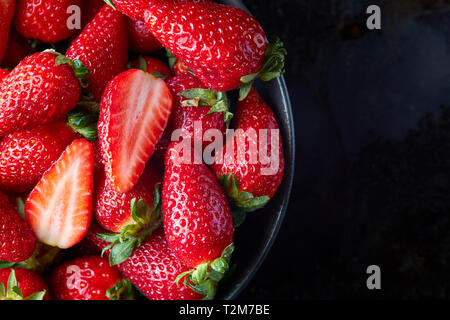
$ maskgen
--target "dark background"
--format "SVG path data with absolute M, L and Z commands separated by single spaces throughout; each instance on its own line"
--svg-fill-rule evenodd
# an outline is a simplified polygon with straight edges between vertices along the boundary
M 296 128 L 296 173 L 293 193 L 286 217 L 278 238 L 262 267 L 239 298 L 244 299 L 421 298 L 448 298 L 450 293 L 450 46 L 450 1 L 400 0 L 385 1 L 335 0 L 258 1 L 244 0 L 245 4 L 261 23 L 269 36 L 280 35 L 289 51 L 286 78 L 291 96 Z M 382 30 L 370 31 L 366 29 L 366 7 L 377 3 L 382 9 Z M 369 291 L 366 286 L 366 268 L 373 264 L 379 265 L 382 273 L 382 290 Z

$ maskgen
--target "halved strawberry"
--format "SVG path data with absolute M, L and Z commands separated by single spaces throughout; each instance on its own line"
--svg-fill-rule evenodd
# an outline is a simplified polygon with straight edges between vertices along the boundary
M 154 151 L 156 144 L 160 138 L 167 124 L 172 108 L 172 96 L 164 80 L 156 78 L 150 74 L 140 70 L 132 69 L 116 76 L 108 85 L 102 99 L 99 124 L 98 125 L 99 137 L 102 148 L 102 156 L 106 174 L 110 185 L 118 191 L 124 193 L 130 190 L 137 182 L 144 170 L 146 163 Z
M 93 171 L 93 149 L 91 143 L 84 139 L 78 139 L 68 146 L 62 155 L 44 175 L 40 181 L 30 194 L 25 205 L 25 217 L 37 237 L 41 242 L 64 249 L 71 247 L 81 241 L 87 233 L 91 221 L 92 213 Z

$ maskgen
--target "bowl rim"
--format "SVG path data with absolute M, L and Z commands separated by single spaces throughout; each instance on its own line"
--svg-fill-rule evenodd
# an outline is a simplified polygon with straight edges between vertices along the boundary
M 290 164 L 285 171 L 283 183 L 287 186 L 287 192 L 283 195 L 282 200 L 275 224 L 272 229 L 265 246 L 259 255 L 254 266 L 245 276 L 242 281 L 235 286 L 231 291 L 224 295 L 224 300 L 233 300 L 237 298 L 253 278 L 262 265 L 270 251 L 277 237 L 286 214 L 287 209 L 292 191 L 294 178 L 295 166 L 295 135 L 294 120 L 288 88 L 284 76 L 281 76 L 276 79 L 281 95 L 281 102 L 283 106 L 283 110 L 282 111 L 286 113 L 288 122 L 287 124 L 288 130 L 287 129 L 288 136 L 284 137 L 285 141 L 289 139 L 290 143 L 286 145 L 289 146 L 289 150 L 287 162 Z

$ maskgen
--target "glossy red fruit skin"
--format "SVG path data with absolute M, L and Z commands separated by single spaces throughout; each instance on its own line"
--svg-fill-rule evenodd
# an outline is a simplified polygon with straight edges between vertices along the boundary
M 20 262 L 29 258 L 33 253 L 36 248 L 36 238 L 31 229 L 23 219 L 18 214 L 10 203 L 7 196 L 0 192 L 0 260 L 11 262 Z
M 92 142 L 92 144 L 94 152 L 94 176 L 97 176 L 103 173 L 104 171 L 104 167 L 102 162 L 101 145 L 99 140 L 96 140 Z
M 16 12 L 13 23 L 16 30 L 26 38 L 33 39 L 37 39 L 49 43 L 55 43 L 70 37 L 76 31 L 68 28 L 67 23 L 68 19 L 73 13 L 67 13 L 69 7 L 75 5 L 82 8 L 82 0 L 48 0 L 44 1 L 22 0 L 16 0 Z
M 129 46 L 132 51 L 142 54 L 150 54 L 158 50 L 162 49 L 162 45 L 152 34 L 141 20 L 136 20 L 128 18 L 127 21 L 128 26 Z
M 207 87 L 195 76 L 188 72 L 174 77 L 167 80 L 167 84 L 173 96 L 173 102 L 172 113 L 165 131 L 157 146 L 158 155 L 162 155 L 164 157 L 167 148 L 171 141 L 173 131 L 177 129 L 182 129 L 184 134 L 191 137 L 191 138 L 194 143 L 194 125 L 196 121 L 201 122 L 202 130 L 200 140 L 208 129 L 215 129 L 220 130 L 224 135 L 226 130 L 226 126 L 223 113 L 215 113 L 207 116 L 211 108 L 210 106 L 187 107 L 182 105 L 182 101 L 188 100 L 178 93 L 182 91 L 197 88 L 207 89 Z M 203 148 L 210 143 L 206 141 L 202 143 Z
M 183 272 L 190 270 L 172 251 L 168 245 L 165 237 L 163 228 L 158 228 L 144 241 L 141 246 L 135 248 L 129 259 L 117 266 L 123 276 L 128 279 L 147 297 L 152 300 L 200 300 L 202 296 L 190 289 L 182 285 L 182 279 L 179 287 L 175 282 L 176 277 Z M 99 248 L 103 248 L 108 244 L 94 235 L 94 233 L 102 233 L 102 229 L 97 227 L 90 230 L 90 237 Z
M 110 266 L 108 260 L 97 256 L 83 256 L 75 259 L 71 261 L 67 261 L 57 267 L 51 274 L 49 278 L 49 284 L 52 293 L 53 299 L 58 300 L 110 300 L 106 295 L 107 290 L 119 283 L 122 279 L 117 269 Z
M 35 127 L 35 128 L 12 133 L 4 137 L 0 142 L 0 189 L 19 193 L 29 191 L 37 184 L 44 173 L 60 156 L 65 149 L 71 142 L 80 136 L 74 132 L 66 125 L 64 121 L 58 121 L 51 124 Z
M 165 172 L 163 186 L 162 203 L 164 227 L 167 241 L 175 254 L 190 267 L 194 268 L 200 264 L 211 262 L 215 259 L 220 257 L 224 249 L 232 243 L 234 230 L 231 212 L 225 195 L 215 176 L 203 163 L 199 164 L 190 163 L 186 164 L 181 160 L 176 147 L 178 143 L 172 143 L 167 150 L 165 162 Z M 191 155 L 195 151 L 191 150 Z
M 186 107 L 182 106 L 182 102 L 187 99 L 178 93 L 182 91 L 197 88 L 207 89 L 207 86 L 201 82 L 198 78 L 190 73 L 185 73 L 167 80 L 167 84 L 174 98 L 173 108 L 171 116 L 169 120 L 169 127 L 172 131 L 176 129 L 182 129 L 194 138 L 194 121 L 200 121 L 202 125 L 202 137 L 208 129 L 215 129 L 219 130 L 224 134 L 226 129 L 226 125 L 224 121 L 224 117 L 223 113 L 214 113 L 210 115 L 207 115 L 211 108 L 210 106 Z
M 13 29 L 10 29 L 10 35 L 9 40 L 7 46 L 1 65 L 8 68 L 14 68 L 27 56 L 31 54 L 33 50 L 29 44 L 26 39 Z
M 270 163 L 263 166 L 260 162 L 253 164 L 249 164 L 250 154 L 250 150 L 248 142 L 245 147 L 246 157 L 246 161 L 238 161 L 237 151 L 230 157 L 227 156 L 226 149 L 232 143 L 236 144 L 236 140 L 229 140 L 225 147 L 223 164 L 218 164 L 218 157 L 215 161 L 211 168 L 219 179 L 224 174 L 234 173 L 239 183 L 239 190 L 252 193 L 255 197 L 266 196 L 273 197 L 282 181 L 284 170 L 284 157 L 281 136 L 280 132 L 279 146 L 279 150 L 274 150 L 271 144 L 270 133 L 267 134 L 269 152 L 277 152 L 279 155 L 279 167 L 277 172 L 273 175 L 261 175 L 261 169 L 265 167 L 270 167 Z M 254 86 L 245 100 L 238 103 L 238 106 L 234 121 L 234 128 L 246 131 L 252 127 L 258 134 L 260 129 L 272 129 L 279 130 L 279 128 L 275 115 L 271 109 L 261 97 Z M 259 143 L 252 140 L 252 143 Z
M 162 74 L 166 76 L 166 80 L 172 77 L 172 74 L 170 68 L 162 61 L 156 58 L 150 57 L 141 57 L 145 60 L 146 64 L 146 72 L 149 73 L 157 72 Z M 137 70 L 140 66 L 139 58 L 134 60 L 131 63 L 132 67 L 137 68 Z
M 148 8 L 145 13 L 145 19 L 146 25 L 157 39 L 173 54 L 180 59 L 209 87 L 219 91 L 230 91 L 241 85 L 241 77 L 258 72 L 261 68 L 266 46 L 265 33 L 257 21 L 246 12 L 240 9 L 220 4 L 199 3 L 160 4 L 156 3 Z
M 114 0 L 112 1 L 116 9 L 125 15 L 133 19 L 138 20 L 143 20 L 143 15 L 146 8 L 148 7 L 150 0 Z
M 172 72 L 174 76 L 176 76 L 185 73 L 189 72 L 189 70 L 185 64 L 179 59 L 176 59 L 176 61 L 173 66 L 172 68 Z
M 90 81 L 87 91 L 93 94 L 96 101 L 100 101 L 104 90 L 108 82 L 118 74 L 126 69 L 128 57 L 128 45 L 126 23 L 125 17 L 108 5 L 104 5 L 102 9 L 75 40 L 68 49 L 66 56 L 71 59 L 77 59 L 81 60 L 90 72 L 86 79 Z
M 1 63 L 5 53 L 7 46 L 9 37 L 10 29 L 14 13 L 15 7 L 15 0 L 0 0 L 0 63 Z
M 10 71 L 6 69 L 0 69 L 0 84 L 10 73 Z
M 49 291 L 47 286 L 44 280 L 38 274 L 33 271 L 26 269 L 18 268 L 14 268 L 15 273 L 18 287 L 21 291 L 25 299 L 26 298 L 35 293 L 40 292 L 46 289 L 46 293 L 43 300 L 49 300 L 51 299 Z M 8 279 L 12 269 L 0 269 L 0 282 L 2 282 L 6 290 L 7 289 Z
M 131 215 L 131 200 L 135 198 L 136 200 L 143 199 L 151 207 L 154 201 L 154 191 L 157 184 L 162 182 L 162 178 L 159 172 L 151 166 L 147 166 L 143 174 L 139 179 L 137 184 L 129 191 L 125 193 L 121 193 L 117 191 L 109 185 L 104 174 L 99 177 L 95 184 L 96 188 L 94 192 L 94 210 L 97 221 L 106 229 L 119 234 L 125 226 L 135 223 Z
M 56 55 L 51 53 L 46 53 L 37 53 L 24 59 L 10 74 L 0 85 L 0 136 L 16 131 L 50 122 L 63 117 L 76 106 L 80 97 L 80 87 L 79 82 L 70 66 L 66 64 L 55 66 Z

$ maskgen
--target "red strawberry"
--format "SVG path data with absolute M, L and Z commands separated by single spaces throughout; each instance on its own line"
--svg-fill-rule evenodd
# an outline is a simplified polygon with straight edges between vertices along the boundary
M 80 97 L 80 86 L 73 69 L 69 66 L 69 62 L 64 57 L 48 52 L 37 53 L 23 60 L 9 75 L 1 84 L 0 97 L 0 136 L 26 128 L 46 123 L 65 116 L 67 112 L 73 109 L 76 105 Z M 85 75 L 84 70 L 78 63 L 72 62 L 77 76 L 82 77 Z
M 174 76 L 176 76 L 185 73 L 189 72 L 189 68 L 179 59 L 175 58 L 176 59 L 172 68 L 172 72 Z
M 31 54 L 33 50 L 30 45 L 25 38 L 24 38 L 18 33 L 13 29 L 11 29 L 9 39 L 5 53 L 4 58 L 3 56 L 2 66 L 9 68 L 13 68 L 17 66 L 25 57 Z
M 127 286 L 116 268 L 109 265 L 108 261 L 97 256 L 87 256 L 77 258 L 71 261 L 66 261 L 52 272 L 49 278 L 49 283 L 54 300 L 108 300 L 120 298 L 121 294 L 131 290 L 131 284 Z
M 162 49 L 161 43 L 156 39 L 141 20 L 136 20 L 128 18 L 127 20 L 128 26 L 129 45 L 131 50 L 141 54 L 150 54 L 158 50 Z
M 109 260 L 111 265 L 116 265 L 128 259 L 134 247 L 139 246 L 145 238 L 149 236 L 161 223 L 160 184 L 162 179 L 159 173 L 161 171 L 156 164 L 151 163 L 144 172 L 135 186 L 129 191 L 125 193 L 119 193 L 109 186 L 103 174 L 96 182 L 96 187 L 94 197 L 94 204 L 97 221 L 105 228 L 115 233 L 101 235 L 104 240 L 110 242 L 108 248 L 112 247 Z
M 97 175 L 104 172 L 104 167 L 102 161 L 101 149 L 101 145 L 99 140 L 96 140 L 92 142 L 92 144 L 94 152 L 94 174 Z
M 152 300 L 198 300 L 203 297 L 189 288 L 176 285 L 176 277 L 180 274 L 186 272 L 190 269 L 173 253 L 168 245 L 162 228 L 159 228 L 138 247 L 134 249 L 130 258 L 117 266 L 123 276 L 130 280 L 142 293 Z M 92 235 L 91 237 L 98 247 L 103 248 L 107 243 Z M 92 232 L 97 232 L 102 233 L 101 229 L 95 228 Z
M 227 100 L 225 94 L 207 90 L 205 85 L 196 77 L 189 73 L 185 73 L 167 80 L 167 84 L 174 98 L 173 109 L 169 121 L 168 126 L 164 133 L 167 138 L 162 140 L 167 142 L 166 149 L 170 142 L 172 133 L 176 129 L 183 129 L 183 135 L 190 136 L 192 141 L 197 140 L 204 148 L 209 142 L 202 143 L 205 132 L 210 129 L 216 129 L 224 134 L 226 129 L 226 124 L 230 119 L 232 114 L 228 112 Z M 202 131 L 197 133 L 194 130 L 196 122 L 201 125 Z M 187 96 L 190 100 L 185 98 Z
M 145 21 L 148 28 L 159 41 L 173 54 L 180 59 L 209 87 L 219 91 L 226 91 L 234 89 L 245 83 L 249 83 L 243 87 L 242 99 L 248 91 L 251 82 L 258 76 L 265 80 L 270 80 L 280 75 L 284 64 L 284 56 L 285 50 L 281 48 L 282 44 L 278 42 L 269 46 L 265 58 L 266 44 L 265 33 L 257 21 L 246 12 L 240 9 L 220 4 L 200 3 L 181 3 L 169 4 L 165 2 L 151 1 L 151 5 L 145 12 Z
M 172 107 L 172 97 L 169 89 L 164 81 L 140 70 L 133 69 L 116 76 L 108 85 L 102 99 L 99 124 L 98 123 L 99 138 L 101 142 L 103 161 L 109 184 L 118 191 L 122 193 L 128 192 L 137 182 L 144 170 L 146 163 L 154 151 L 155 146 L 166 126 Z
M 102 9 L 88 25 L 68 49 L 66 56 L 72 59 L 80 59 L 91 72 L 88 76 L 89 84 L 87 91 L 93 94 L 95 100 L 100 101 L 105 87 L 110 80 L 115 76 L 126 69 L 128 54 L 127 34 L 125 17 L 115 10 L 105 4 Z
M 164 226 L 167 242 L 175 254 L 189 266 L 196 269 L 188 273 L 188 279 L 192 280 L 197 287 L 203 287 L 210 282 L 218 282 L 228 268 L 228 262 L 233 249 L 233 234 L 234 230 L 231 212 L 225 194 L 213 174 L 203 163 L 195 164 L 192 157 L 187 157 L 183 142 L 170 144 L 167 152 L 165 162 L 165 170 L 163 190 L 163 212 Z M 214 285 L 206 292 L 209 298 L 214 295 Z M 212 280 L 209 273 L 214 271 L 218 274 Z M 195 150 L 190 150 L 192 154 Z
M 15 0 L 0 0 L 0 63 L 1 63 L 5 53 L 7 47 L 9 36 L 11 23 L 13 18 L 15 5 Z
M 6 69 L 0 69 L 0 84 L 10 73 L 10 71 Z
M 222 162 L 222 154 L 217 154 L 215 162 L 212 168 L 216 175 L 225 183 L 228 194 L 238 206 L 249 211 L 255 210 L 263 206 L 269 199 L 273 197 L 282 180 L 284 169 L 284 161 L 281 135 L 278 139 L 278 146 L 272 144 L 271 134 L 270 130 L 277 130 L 279 133 L 279 127 L 275 115 L 271 109 L 259 95 L 256 89 L 252 88 L 247 98 L 243 101 L 239 102 L 235 120 L 234 129 L 240 129 L 246 132 L 250 129 L 254 129 L 255 135 L 249 135 L 249 141 L 243 146 L 238 146 L 239 137 L 227 141 Z M 271 160 L 263 164 L 261 158 L 260 142 L 262 129 L 268 130 L 266 137 L 267 141 L 267 155 L 277 156 L 278 165 Z M 244 150 L 245 157 L 238 155 L 238 150 Z M 264 173 L 263 169 L 269 171 L 272 165 L 273 173 Z M 251 154 L 252 150 L 256 151 L 259 154 Z M 232 150 L 234 143 L 234 153 L 226 150 Z M 252 164 L 252 159 L 258 160 Z
M 31 190 L 38 182 L 47 169 L 58 159 L 67 146 L 69 144 L 78 137 L 62 120 L 51 124 L 36 127 L 32 129 L 12 133 L 4 137 L 0 142 L 0 189 L 16 192 L 23 192 Z
M 36 239 L 30 227 L 26 223 L 18 214 L 10 203 L 7 196 L 1 193 L 0 194 L 0 260 L 11 262 L 20 262 L 29 258 L 33 253 L 36 248 Z
M 158 170 L 154 170 L 153 166 L 149 166 L 144 172 L 135 186 L 131 190 L 126 193 L 121 193 L 110 187 L 107 182 L 104 176 L 100 176 L 96 182 L 96 189 L 94 195 L 94 207 L 97 220 L 103 227 L 112 232 L 121 233 L 125 227 L 136 223 L 132 216 L 131 210 L 132 204 L 132 200 L 135 199 L 136 205 L 139 199 L 143 199 L 147 205 L 149 210 L 154 202 L 154 194 L 156 186 L 163 181 Z
M 44 42 L 55 43 L 68 38 L 76 31 L 68 28 L 68 21 L 73 13 L 68 8 L 75 5 L 81 8 L 82 0 L 48 0 L 44 1 L 24 0 L 16 0 L 16 13 L 14 19 L 14 28 L 26 38 L 33 39 L 38 39 Z
M 0 269 L 0 300 L 50 300 L 50 296 L 48 288 L 43 279 L 36 273 L 30 270 L 19 268 L 13 269 Z
M 151 57 L 139 57 L 131 62 L 131 65 L 133 68 L 140 69 L 145 72 L 153 74 L 154 76 L 166 79 L 172 77 L 172 74 L 168 66 L 162 61 L 158 59 Z
M 125 15 L 133 19 L 144 21 L 144 13 L 147 8 L 152 1 L 150 0 L 105 0 L 105 2 L 114 7 Z M 215 0 L 154 0 L 154 2 L 164 3 L 171 4 L 187 2 L 194 2 L 211 3 Z
M 125 15 L 133 19 L 138 20 L 143 20 L 144 11 L 149 6 L 149 0 L 106 0 L 105 2 L 119 11 Z
M 87 232 L 91 221 L 92 213 L 93 169 L 93 151 L 91 143 L 83 139 L 78 139 L 68 146 L 62 155 L 44 175 L 40 181 L 30 194 L 25 205 L 25 215 L 27 221 L 40 241 L 59 248 L 66 249 L 78 243 L 83 239 Z

